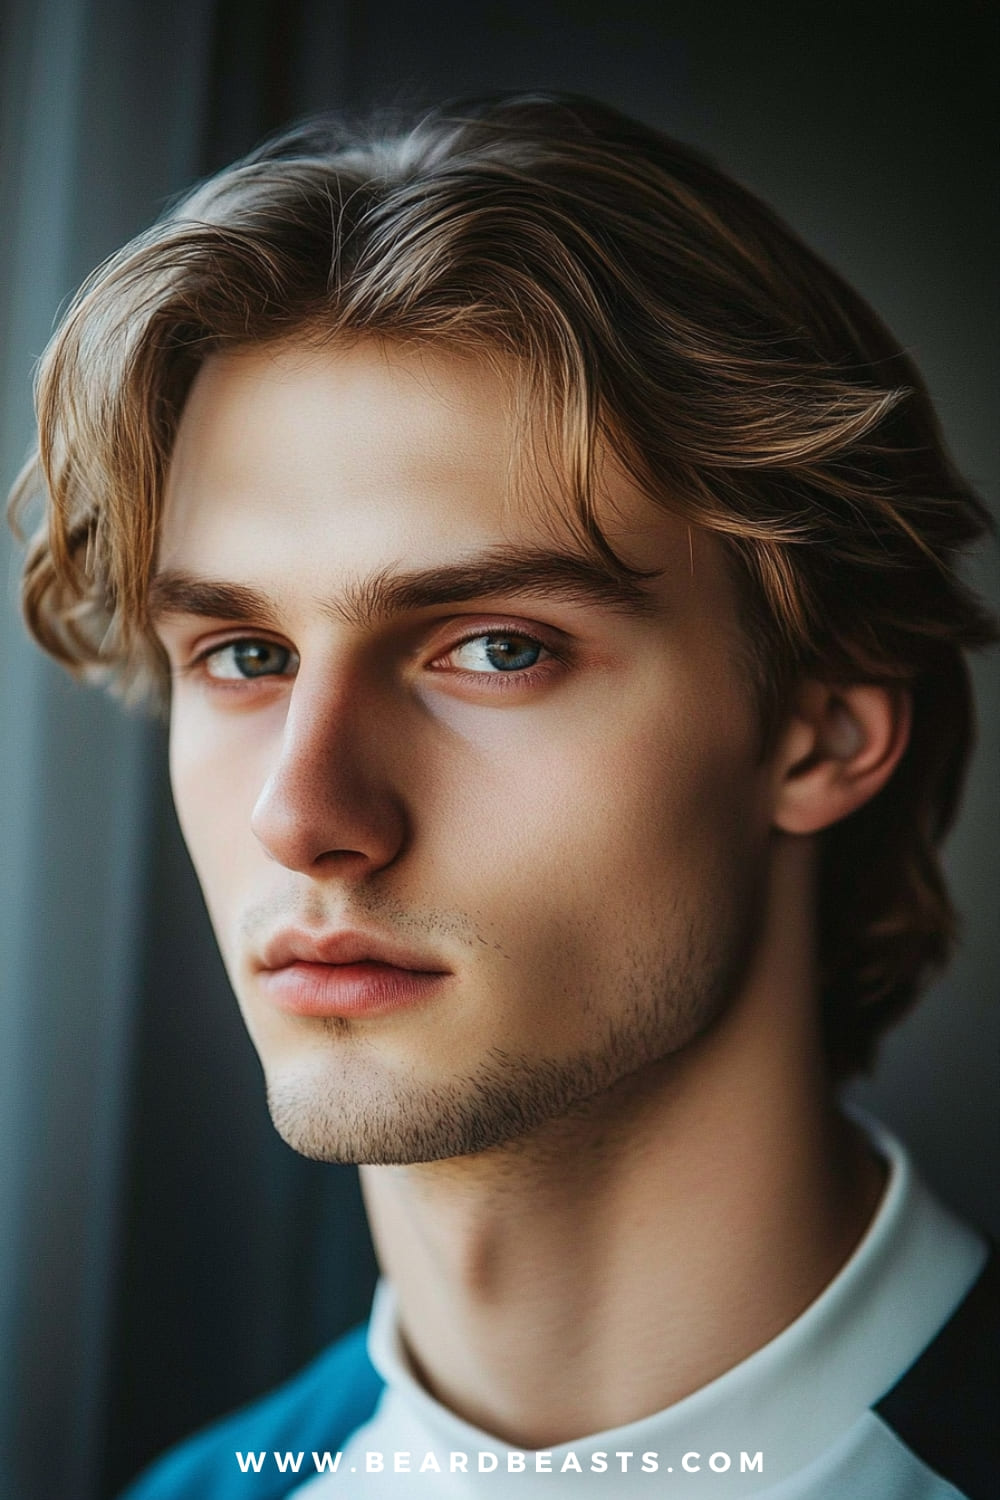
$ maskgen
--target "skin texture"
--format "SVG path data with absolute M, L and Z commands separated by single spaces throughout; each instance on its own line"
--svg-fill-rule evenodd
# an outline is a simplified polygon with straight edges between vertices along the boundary
M 877 1200 L 879 1172 L 831 1108 L 818 1041 L 812 950 L 813 834 L 876 792 L 906 744 L 906 706 L 878 689 L 804 685 L 773 755 L 761 760 L 757 721 L 739 643 L 735 593 L 719 545 L 658 508 L 605 462 L 600 512 L 620 558 L 655 575 L 625 601 L 546 582 L 522 567 L 537 552 L 582 555 L 548 501 L 556 476 L 522 471 L 508 380 L 472 355 L 367 342 L 333 350 L 292 344 L 211 357 L 188 398 L 171 464 L 153 600 L 173 672 L 171 766 L 176 803 L 233 985 L 264 1068 L 274 1122 L 290 1144 L 312 1156 L 377 1163 L 362 1174 L 379 1253 L 399 1292 L 407 1344 L 425 1383 L 464 1417 L 513 1442 L 540 1447 L 637 1418 L 698 1387 L 775 1334 L 823 1287 L 855 1243 Z M 290 926 L 320 937 L 346 928 L 392 944 L 442 976 L 415 1004 L 355 1018 L 292 1014 L 276 1005 L 262 963 L 275 934 Z M 522 574 L 457 599 L 427 579 L 502 553 Z M 419 570 L 424 592 L 386 586 Z

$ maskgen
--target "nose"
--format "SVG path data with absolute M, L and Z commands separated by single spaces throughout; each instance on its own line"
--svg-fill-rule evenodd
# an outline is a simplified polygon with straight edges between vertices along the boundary
M 293 871 L 310 874 L 342 873 L 361 878 L 392 863 L 401 852 L 407 840 L 407 821 L 403 804 L 392 784 L 386 767 L 400 726 L 393 724 L 384 706 L 345 685 L 321 679 L 310 681 L 301 669 L 290 695 L 277 760 L 261 790 L 251 814 L 251 830 L 269 857 Z

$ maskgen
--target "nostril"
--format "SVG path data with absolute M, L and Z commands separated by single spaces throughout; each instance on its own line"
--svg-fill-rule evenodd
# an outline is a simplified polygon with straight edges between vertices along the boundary
M 343 754 L 335 760 L 328 740 L 323 742 L 320 754 L 304 755 L 302 746 L 285 746 L 285 753 L 261 791 L 250 817 L 250 829 L 267 857 L 296 872 L 318 874 L 361 872 L 382 867 L 396 859 L 406 839 L 406 820 L 403 809 L 391 786 L 375 774 L 370 757 L 361 771 L 357 759 Z

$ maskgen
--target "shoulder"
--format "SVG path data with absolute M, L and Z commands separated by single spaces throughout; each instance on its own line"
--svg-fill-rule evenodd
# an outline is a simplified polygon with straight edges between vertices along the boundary
M 977 1280 L 930 1344 L 875 1407 L 876 1414 L 916 1456 L 972 1500 L 995 1495 L 1000 1465 L 1000 1431 L 996 1418 L 1000 1396 L 1000 1362 L 996 1356 L 1000 1341 L 1000 1256 L 995 1248 Z
M 246 1493 L 246 1475 L 236 1455 L 266 1456 L 254 1478 L 254 1500 L 277 1500 L 303 1481 L 292 1473 L 282 1473 L 272 1459 L 273 1452 L 333 1450 L 367 1420 L 379 1399 L 383 1383 L 368 1359 L 364 1327 L 359 1327 L 326 1349 L 304 1369 L 270 1393 L 213 1424 L 171 1450 L 129 1486 L 119 1500 L 232 1500 Z

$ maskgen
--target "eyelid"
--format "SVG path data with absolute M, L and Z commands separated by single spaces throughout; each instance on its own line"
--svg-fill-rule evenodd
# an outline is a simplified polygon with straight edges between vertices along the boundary
M 514 636 L 536 644 L 544 650 L 547 659 L 567 663 L 572 655 L 569 638 L 556 627 L 518 620 L 479 617 L 457 636 L 445 635 L 446 628 L 454 628 L 458 622 L 454 618 L 439 628 L 437 640 L 432 641 L 427 666 L 432 666 L 464 645 L 486 636 Z M 299 653 L 291 643 L 267 631 L 233 627 L 230 633 L 198 638 L 180 653 L 184 659 L 172 665 L 172 675 L 183 677 L 199 673 L 211 657 L 231 646 L 259 642 L 275 645 L 289 652 L 296 667 L 300 661 Z M 503 675 L 513 677 L 537 670 L 544 664 L 540 663 L 531 668 L 516 669 Z M 258 681 L 287 675 L 288 674 L 262 674 Z M 465 672 L 470 676 L 486 676 L 491 674 Z M 210 679 L 217 683 L 224 679 Z
M 538 644 L 556 656 L 568 648 L 567 638 L 562 631 L 535 623 L 485 618 L 474 620 L 455 637 L 443 630 L 441 642 L 434 645 L 434 656 L 445 655 L 463 645 L 487 636 L 509 636 L 531 641 Z M 456 627 L 459 621 L 448 621 L 448 631 Z
M 533 680 L 538 682 L 558 668 L 569 666 L 572 656 L 569 643 L 561 631 L 535 625 L 493 621 L 480 623 L 438 647 L 426 665 L 429 670 L 471 681 L 494 690 L 506 684 L 512 688 L 517 684 Z M 516 638 L 537 646 L 544 652 L 543 658 L 526 667 L 489 672 L 448 665 L 446 660 L 464 646 L 484 638 L 505 636 Z
M 300 660 L 298 651 L 290 644 L 264 631 L 253 632 L 243 629 L 219 639 L 210 639 L 206 642 L 196 641 L 194 648 L 184 653 L 186 659 L 173 666 L 172 671 L 175 676 L 194 675 L 201 672 L 211 681 L 218 684 L 224 682 L 225 678 L 213 678 L 205 669 L 207 662 L 214 656 L 231 647 L 243 644 L 268 644 L 288 652 L 292 662 L 297 669 Z M 230 682 L 262 680 L 285 677 L 286 673 L 261 674 L 259 679 L 249 678 L 232 678 Z

